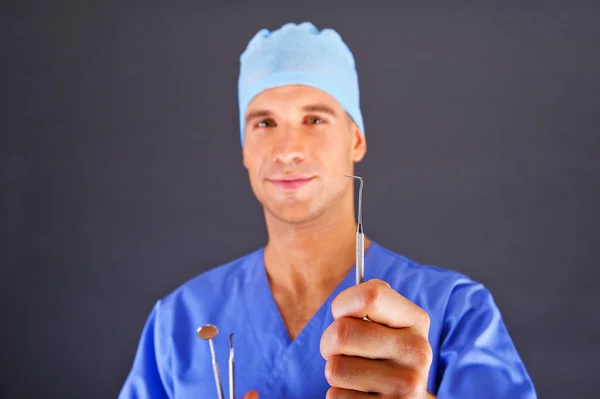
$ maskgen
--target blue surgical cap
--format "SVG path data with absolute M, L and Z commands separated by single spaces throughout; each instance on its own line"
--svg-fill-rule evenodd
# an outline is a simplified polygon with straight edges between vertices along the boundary
M 338 33 L 331 29 L 318 30 L 312 23 L 305 22 L 300 24 L 289 23 L 272 32 L 266 29 L 260 30 L 251 40 L 240 58 L 240 71 L 238 83 L 238 97 L 240 117 L 240 135 L 242 147 L 244 143 L 245 115 L 247 106 L 256 95 L 267 89 L 285 85 L 298 84 L 315 87 L 333 96 L 351 117 L 364 135 L 363 121 L 360 107 L 358 78 L 353 55 Z

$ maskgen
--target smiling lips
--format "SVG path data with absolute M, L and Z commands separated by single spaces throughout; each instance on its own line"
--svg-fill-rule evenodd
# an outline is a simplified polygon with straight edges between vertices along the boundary
M 277 178 L 268 179 L 271 183 L 277 187 L 287 191 L 300 189 L 307 184 L 314 178 L 313 176 L 299 175 L 288 175 L 290 176 L 285 176 Z

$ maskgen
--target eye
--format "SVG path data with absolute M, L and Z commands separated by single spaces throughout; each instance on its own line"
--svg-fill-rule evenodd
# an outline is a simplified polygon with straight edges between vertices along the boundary
M 275 126 L 275 123 L 273 119 L 266 119 L 261 121 L 256 124 L 256 127 L 260 128 L 264 128 L 268 127 Z
M 307 117 L 306 120 L 307 123 L 310 124 L 321 124 L 325 123 L 325 120 L 319 117 Z

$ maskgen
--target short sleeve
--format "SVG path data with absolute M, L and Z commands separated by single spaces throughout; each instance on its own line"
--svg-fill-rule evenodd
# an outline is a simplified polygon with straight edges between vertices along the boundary
M 440 361 L 437 375 L 438 385 L 437 398 L 442 399 L 478 399 L 482 398 L 491 399 L 533 399 L 537 397 L 531 380 L 504 323 L 500 312 L 491 294 L 483 285 L 475 283 L 464 283 L 456 286 L 450 295 L 445 317 L 440 346 Z
M 160 301 L 158 301 L 152 310 L 144 326 L 136 352 L 132 367 L 118 396 L 119 399 L 161 399 L 172 398 L 172 381 L 168 374 L 169 366 L 169 353 L 170 347 L 168 339 L 160 333 L 159 324 L 158 320 L 160 311 Z

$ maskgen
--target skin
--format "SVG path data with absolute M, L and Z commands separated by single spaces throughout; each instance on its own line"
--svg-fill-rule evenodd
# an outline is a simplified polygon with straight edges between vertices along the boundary
M 253 192 L 263 208 L 269 240 L 265 249 L 265 265 L 271 289 L 291 338 L 294 339 L 355 263 L 355 235 L 354 180 L 342 176 L 354 174 L 354 165 L 364 158 L 367 146 L 365 138 L 337 101 L 327 93 L 309 86 L 291 85 L 266 90 L 254 98 L 247 108 L 243 160 Z M 396 292 L 385 281 L 371 280 L 341 292 L 332 303 L 333 322 L 321 336 L 321 354 L 326 360 L 325 377 L 332 387 L 327 394 L 327 399 L 372 397 L 375 392 L 382 398 L 432 398 L 426 391 L 427 378 L 431 362 L 431 349 L 428 342 L 429 320 L 426 312 Z M 291 174 L 298 174 L 311 179 L 308 183 L 294 190 L 285 190 L 275 181 Z M 258 392 L 250 391 L 243 399 L 258 398 Z M 365 236 L 365 249 L 371 244 Z M 362 320 L 367 315 L 370 321 Z

